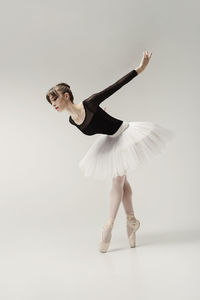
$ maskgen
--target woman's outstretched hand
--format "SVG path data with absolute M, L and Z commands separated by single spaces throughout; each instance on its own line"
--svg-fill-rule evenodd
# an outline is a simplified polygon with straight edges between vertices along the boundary
M 135 69 L 137 72 L 138 73 L 142 72 L 146 67 L 148 64 L 151 58 L 152 54 L 152 51 L 149 55 L 148 52 L 149 51 L 145 51 L 144 53 L 143 51 L 143 56 L 138 68 Z

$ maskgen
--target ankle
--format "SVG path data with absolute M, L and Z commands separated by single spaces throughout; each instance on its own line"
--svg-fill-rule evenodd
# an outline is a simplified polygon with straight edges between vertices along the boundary
M 131 214 L 126 214 L 126 218 L 128 219 L 132 219 L 136 220 L 136 218 L 134 214 L 135 213 L 129 213 Z
M 105 224 L 106 225 L 110 227 L 110 226 L 113 227 L 115 219 L 113 218 L 108 218 Z
M 107 219 L 108 224 L 109 223 L 114 223 L 115 219 L 116 218 L 110 217 Z

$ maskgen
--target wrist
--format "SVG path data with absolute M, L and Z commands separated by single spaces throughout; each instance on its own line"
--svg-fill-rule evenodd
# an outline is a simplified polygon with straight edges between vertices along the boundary
M 142 72 L 144 69 L 144 67 L 140 66 L 135 69 L 138 74 Z

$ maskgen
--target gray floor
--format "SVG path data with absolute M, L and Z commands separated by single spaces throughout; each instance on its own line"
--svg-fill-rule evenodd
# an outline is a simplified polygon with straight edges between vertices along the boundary
M 125 228 L 118 222 L 113 230 L 112 239 L 108 252 L 104 254 L 99 252 L 97 248 L 101 228 L 84 227 L 68 228 L 60 226 L 53 229 L 49 225 L 39 224 L 36 219 L 35 227 L 15 226 L 5 234 L 1 230 L 1 245 L 0 298 L 20 300 L 39 299 L 57 300 L 72 299 L 138 299 L 169 300 L 167 299 L 195 300 L 200 299 L 199 276 L 200 231 L 171 231 L 144 232 L 144 228 L 140 228 L 137 233 L 137 248 L 129 248 Z

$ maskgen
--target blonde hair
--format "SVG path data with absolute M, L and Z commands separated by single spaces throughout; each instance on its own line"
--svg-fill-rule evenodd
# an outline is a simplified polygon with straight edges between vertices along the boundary
M 68 94 L 69 92 L 70 100 L 73 104 L 74 98 L 72 92 L 69 85 L 65 83 L 60 83 L 50 89 L 49 90 L 46 95 L 46 98 L 49 103 L 52 104 L 50 100 L 50 95 L 55 101 L 59 96 L 59 95 L 57 91 L 59 91 L 62 95 L 67 92 Z

